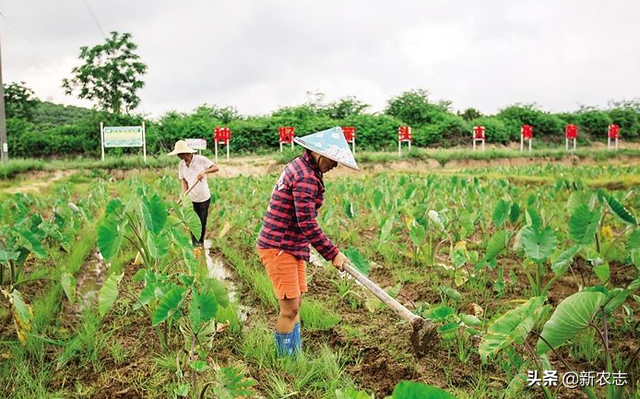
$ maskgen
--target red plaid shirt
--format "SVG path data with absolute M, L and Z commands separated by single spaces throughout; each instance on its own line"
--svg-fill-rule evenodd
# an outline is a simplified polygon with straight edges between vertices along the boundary
M 323 204 L 323 194 L 325 189 L 321 173 L 309 153 L 305 152 L 287 165 L 280 177 L 273 190 L 270 201 L 259 236 L 257 246 L 266 249 L 271 248 L 280 249 L 300 259 L 309 261 L 309 244 L 313 245 L 316 250 L 327 260 L 332 260 L 338 254 L 339 250 L 329 239 L 318 225 L 316 219 L 318 210 Z

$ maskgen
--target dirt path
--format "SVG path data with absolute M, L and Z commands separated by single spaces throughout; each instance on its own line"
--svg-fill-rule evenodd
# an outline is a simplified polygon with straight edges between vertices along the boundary
M 443 165 L 435 159 L 422 159 L 410 158 L 402 159 L 392 158 L 386 161 L 374 162 L 360 162 L 361 171 L 356 171 L 343 167 L 338 167 L 326 175 L 326 180 L 332 180 L 347 176 L 360 177 L 370 174 L 385 173 L 454 173 L 464 169 L 487 168 L 508 166 L 515 167 L 521 167 L 548 164 L 570 166 L 591 166 L 600 165 L 623 166 L 635 166 L 640 165 L 640 158 L 628 156 L 620 156 L 602 161 L 589 158 L 582 158 L 568 154 L 562 158 L 533 156 L 529 157 L 486 159 L 479 160 L 471 159 L 450 160 Z M 245 156 L 233 158 L 229 161 L 221 158 L 218 164 L 221 170 L 215 176 L 221 178 L 233 178 L 239 176 L 263 176 L 271 174 L 279 174 L 285 166 L 270 155 L 262 156 Z M 0 193 L 12 194 L 19 193 L 38 193 L 57 181 L 73 174 L 74 170 L 58 170 L 54 172 L 40 171 L 23 174 L 23 179 L 4 189 L 0 189 Z M 114 169 L 109 172 L 113 180 L 120 180 L 132 175 L 143 173 L 148 169 L 138 169 L 124 170 Z M 607 146 L 591 146 L 594 151 L 601 150 Z M 636 148 L 635 143 L 627 143 L 626 148 Z
M 25 175 L 25 180 L 19 182 L 13 186 L 0 191 L 0 193 L 12 194 L 23 193 L 23 194 L 30 193 L 40 193 L 40 192 L 56 182 L 75 173 L 73 170 L 57 170 L 53 172 L 47 172 L 39 171 Z

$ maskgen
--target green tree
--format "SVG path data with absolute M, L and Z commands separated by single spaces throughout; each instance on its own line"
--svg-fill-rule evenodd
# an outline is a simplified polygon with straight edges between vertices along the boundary
M 343 119 L 352 116 L 357 115 L 361 115 L 370 105 L 362 102 L 353 96 L 348 96 L 341 99 L 335 102 L 328 104 L 324 109 L 324 113 L 332 119 Z
M 470 121 L 483 117 L 482 113 L 478 110 L 474 108 L 469 108 L 462 112 L 458 112 L 458 116 L 462 117 L 465 121 Z
M 608 112 L 600 110 L 594 107 L 586 107 L 582 106 L 576 114 L 578 124 L 581 130 L 584 130 L 595 138 L 606 138 L 608 127 L 613 121 Z
M 25 82 L 13 82 L 7 85 L 4 85 L 4 97 L 6 109 L 6 118 L 19 118 L 31 121 L 33 118 L 35 109 L 40 100 L 34 96 L 34 92 L 30 88 L 26 87 Z
M 384 112 L 388 115 L 393 116 L 410 125 L 423 125 L 433 123 L 444 118 L 449 112 L 450 103 L 446 102 L 432 103 L 429 99 L 429 93 L 427 90 L 419 89 L 405 92 L 394 98 L 389 101 L 388 106 Z
M 618 124 L 621 129 L 621 133 L 625 138 L 630 137 L 638 137 L 640 134 L 640 121 L 638 117 L 639 115 L 633 109 L 629 108 L 615 108 L 608 111 L 612 122 Z
M 143 87 L 144 83 L 141 79 L 148 67 L 140 61 L 140 57 L 135 52 L 137 46 L 131 39 L 131 33 L 111 32 L 111 37 L 107 38 L 105 43 L 90 48 L 86 46 L 81 47 L 80 58 L 85 64 L 73 68 L 71 73 L 75 76 L 71 79 L 63 79 L 62 85 L 67 95 L 72 95 L 77 89 L 79 98 L 96 101 L 100 109 L 117 114 L 124 112 L 128 113 L 137 107 L 140 101 L 136 92 Z

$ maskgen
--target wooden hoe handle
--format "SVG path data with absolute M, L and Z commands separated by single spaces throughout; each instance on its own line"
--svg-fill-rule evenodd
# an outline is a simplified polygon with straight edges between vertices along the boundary
M 421 317 L 413 313 L 397 301 L 378 286 L 357 270 L 348 264 L 344 264 L 343 269 L 373 293 L 377 297 L 396 312 L 401 318 L 413 325 L 417 319 L 422 319 Z
M 181 204 L 182 202 L 192 190 L 201 180 L 197 180 L 183 195 L 178 202 L 178 204 Z

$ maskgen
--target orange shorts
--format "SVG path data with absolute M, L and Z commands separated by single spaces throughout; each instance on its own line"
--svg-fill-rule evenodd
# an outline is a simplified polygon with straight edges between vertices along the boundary
M 294 256 L 279 249 L 268 249 L 258 248 L 258 254 L 272 283 L 277 299 L 291 299 L 300 297 L 302 293 L 307 292 L 306 273 L 305 261 L 294 257 Z

